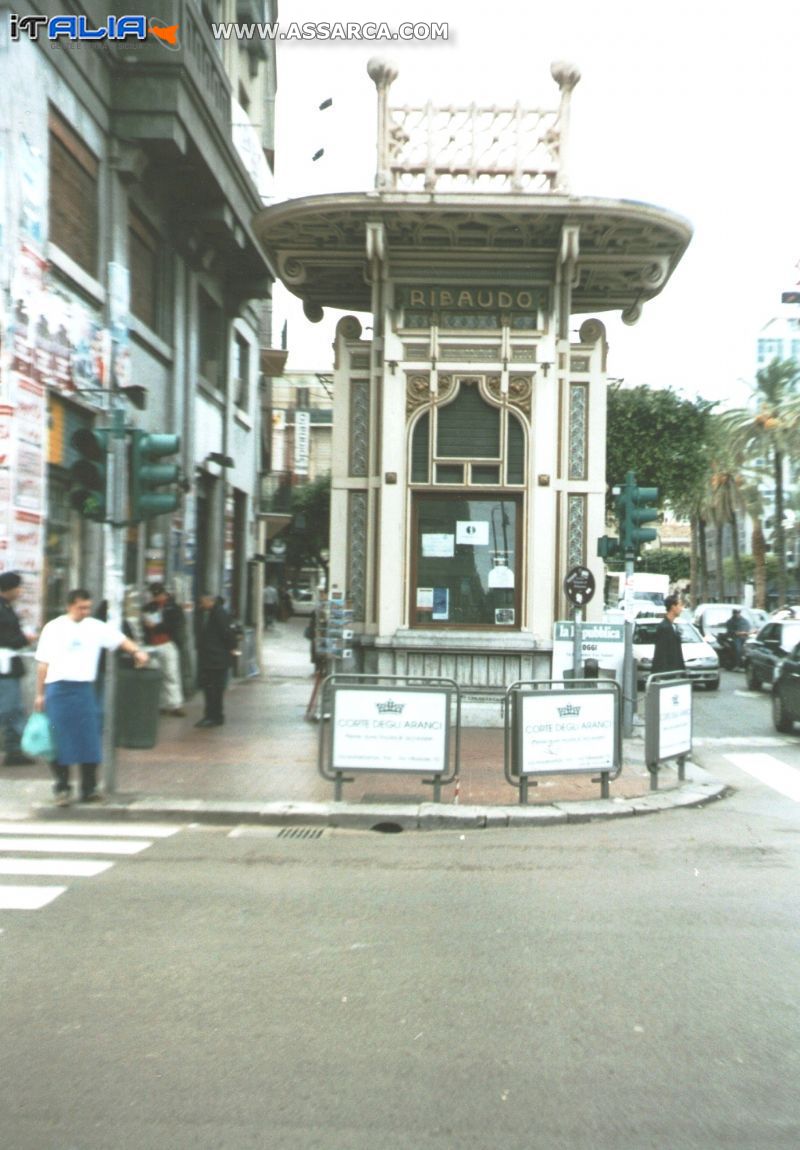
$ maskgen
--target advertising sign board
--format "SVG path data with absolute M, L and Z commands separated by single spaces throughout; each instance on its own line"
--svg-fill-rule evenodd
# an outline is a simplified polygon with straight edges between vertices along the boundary
M 451 693 L 445 689 L 362 686 L 355 687 L 335 685 L 332 690 L 331 726 L 332 732 L 330 769 L 334 771 L 360 770 L 445 773 L 448 769 Z
M 656 766 L 660 761 L 690 754 L 692 747 L 692 685 L 689 681 L 661 680 L 651 678 L 647 686 L 646 703 L 645 755 L 648 766 Z
M 617 680 L 621 682 L 624 653 L 624 623 L 588 623 L 582 622 L 578 624 L 581 649 L 580 659 L 583 665 L 588 658 L 596 659 L 601 669 L 613 671 Z M 575 623 L 570 621 L 558 621 L 554 624 L 552 666 L 551 675 L 553 679 L 563 679 L 565 671 L 571 670 L 573 663 L 573 647 Z
M 613 772 L 617 766 L 617 691 L 597 689 L 574 691 L 535 691 L 518 695 L 516 701 L 516 774 L 584 772 Z

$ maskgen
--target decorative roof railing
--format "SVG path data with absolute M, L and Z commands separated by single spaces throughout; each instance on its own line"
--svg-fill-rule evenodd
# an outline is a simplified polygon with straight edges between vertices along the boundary
M 429 102 L 422 108 L 388 106 L 388 91 L 398 73 L 392 64 L 374 57 L 368 64 L 368 72 L 376 86 L 378 97 L 378 163 L 375 186 L 381 191 L 445 191 L 476 190 L 520 192 L 568 192 L 567 160 L 571 93 L 581 77 L 577 67 L 563 62 L 551 64 L 551 73 L 561 92 L 557 109 L 526 109 L 517 104 L 511 107 L 435 107 Z

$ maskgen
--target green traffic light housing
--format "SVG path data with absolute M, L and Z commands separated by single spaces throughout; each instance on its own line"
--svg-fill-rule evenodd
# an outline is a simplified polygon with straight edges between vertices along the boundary
M 629 471 L 617 498 L 616 505 L 620 543 L 625 554 L 636 554 L 644 543 L 654 541 L 658 536 L 655 528 L 643 527 L 642 524 L 656 520 L 659 514 L 657 507 L 647 504 L 658 499 L 659 489 L 655 487 L 637 487 L 635 472 Z
M 177 487 L 180 477 L 180 470 L 177 463 L 156 462 L 180 451 L 180 436 L 171 434 L 153 434 L 136 429 L 131 432 L 130 467 L 130 522 L 137 522 L 176 510 L 179 504 L 179 494 L 177 490 L 159 490 L 172 485 Z
M 104 522 L 106 515 L 106 494 L 109 439 L 109 429 L 97 429 L 81 428 L 72 434 L 70 441 L 79 456 L 70 469 L 69 476 L 71 488 L 69 496 L 70 505 L 84 518 L 97 522 Z
M 619 553 L 621 549 L 619 539 L 605 535 L 597 539 L 597 555 L 603 559 L 607 559 Z

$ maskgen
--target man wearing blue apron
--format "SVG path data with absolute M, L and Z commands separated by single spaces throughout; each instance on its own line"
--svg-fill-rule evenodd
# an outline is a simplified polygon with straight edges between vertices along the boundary
M 91 616 L 91 593 L 83 588 L 69 591 L 67 613 L 46 624 L 41 633 L 35 657 L 38 664 L 35 710 L 46 712 L 54 732 L 58 759 L 52 764 L 56 805 L 67 806 L 70 800 L 69 766 L 80 763 L 81 779 L 81 802 L 97 802 L 102 798 L 97 789 L 97 769 L 101 759 L 101 720 L 95 688 L 95 682 L 101 651 L 120 649 L 132 655 L 137 666 L 144 666 L 148 661 L 147 654 L 115 627 Z

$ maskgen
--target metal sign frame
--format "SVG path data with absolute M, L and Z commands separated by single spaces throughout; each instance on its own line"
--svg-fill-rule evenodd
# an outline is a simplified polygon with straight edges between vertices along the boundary
M 504 767 L 506 781 L 519 789 L 519 804 L 527 804 L 529 785 L 538 785 L 531 775 L 598 773 L 601 786 L 601 797 L 609 798 L 609 781 L 619 776 L 622 768 L 621 709 L 622 693 L 618 684 L 612 680 L 580 679 L 570 680 L 568 686 L 561 680 L 521 680 L 511 684 L 505 692 Z M 521 772 L 519 766 L 522 756 L 522 708 L 524 699 L 537 694 L 555 698 L 565 706 L 573 706 L 575 698 L 588 699 L 605 695 L 613 697 L 613 751 L 612 762 L 607 770 L 593 766 L 584 768 L 548 766 L 532 771 Z
M 323 778 L 334 783 L 334 801 L 341 801 L 344 782 L 355 782 L 355 777 L 348 777 L 350 772 L 393 774 L 432 774 L 432 778 L 421 780 L 426 785 L 432 785 L 434 802 L 441 802 L 441 786 L 457 779 L 460 768 L 461 716 L 461 694 L 457 683 L 453 679 L 406 675 L 386 675 L 349 672 L 338 672 L 327 676 L 322 685 L 323 710 L 318 748 L 318 769 Z M 444 754 L 441 770 L 433 770 L 430 765 L 420 768 L 412 765 L 396 767 L 337 765 L 334 759 L 334 752 L 337 694 L 345 690 L 362 692 L 365 696 L 390 693 L 394 695 L 432 694 L 445 696 Z
M 652 791 L 658 789 L 658 771 L 660 763 L 674 758 L 678 765 L 678 777 L 682 782 L 685 778 L 685 763 L 692 750 L 694 712 L 693 707 L 692 681 L 684 669 L 650 675 L 647 680 L 645 698 L 645 761 L 650 773 L 650 786 Z M 661 698 L 663 690 L 678 687 L 689 687 L 689 697 L 690 711 L 688 747 L 676 754 L 673 750 L 667 754 L 661 754 Z

